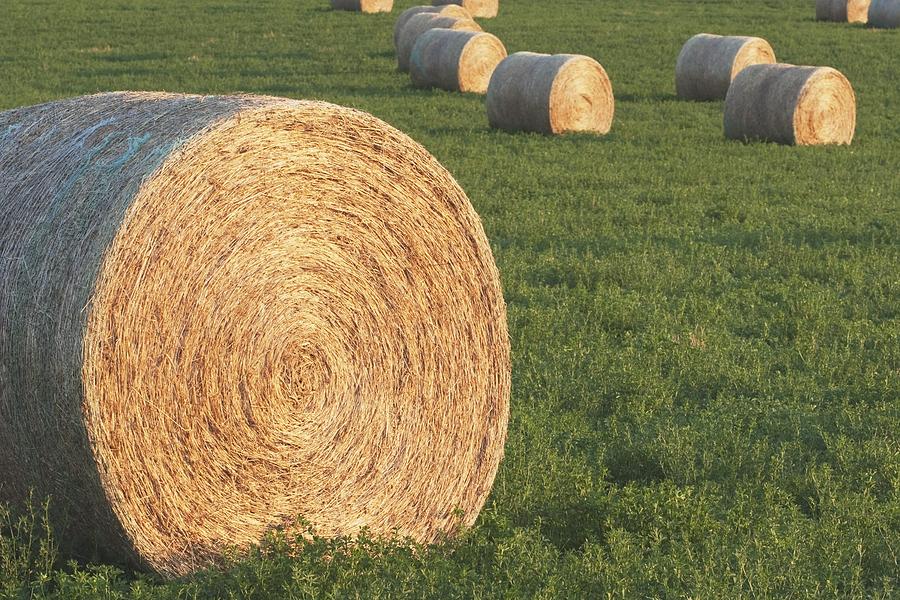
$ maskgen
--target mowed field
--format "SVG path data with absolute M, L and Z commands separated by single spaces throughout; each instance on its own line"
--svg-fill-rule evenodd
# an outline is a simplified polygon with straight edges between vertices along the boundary
M 900 32 L 813 21 L 814 0 L 501 0 L 500 17 L 480 22 L 510 49 L 588 54 L 603 64 L 613 81 L 617 112 L 610 135 L 550 137 L 489 130 L 482 97 L 413 89 L 395 67 L 391 28 L 400 11 L 418 2 L 399 0 L 390 16 L 331 12 L 326 0 L 3 0 L 0 4 L 0 109 L 108 90 L 160 90 L 211 94 L 246 92 L 326 100 L 371 112 L 421 142 L 455 175 L 481 216 L 499 266 L 508 304 L 513 361 L 513 386 L 508 444 L 492 495 L 475 528 L 436 548 L 413 548 L 401 542 L 275 539 L 226 568 L 167 583 L 102 565 L 68 563 L 41 549 L 42 526 L 20 522 L 4 528 L 0 553 L 0 592 L 7 596 L 178 598 L 385 597 L 799 598 L 898 597 L 900 587 Z M 781 62 L 833 66 L 847 75 L 858 96 L 858 132 L 851 147 L 799 148 L 727 141 L 722 133 L 722 102 L 686 103 L 674 98 L 674 63 L 683 42 L 697 32 L 761 36 L 772 44 Z

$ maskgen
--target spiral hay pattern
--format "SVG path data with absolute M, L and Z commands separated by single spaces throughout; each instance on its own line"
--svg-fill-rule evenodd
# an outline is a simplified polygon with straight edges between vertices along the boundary
M 431 13 L 446 17 L 452 17 L 467 20 L 472 20 L 472 16 L 467 10 L 460 6 L 452 4 L 441 6 L 417 6 L 409 8 L 399 15 L 395 23 L 393 37 L 395 49 L 399 46 L 400 35 L 404 27 L 413 16 L 425 13 Z
M 410 68 L 410 60 L 413 48 L 419 36 L 431 29 L 441 28 L 445 29 L 481 32 L 481 28 L 475 21 L 437 14 L 423 13 L 411 16 L 400 32 L 397 41 L 396 48 L 398 68 L 401 72 L 408 72 Z
M 777 64 L 749 66 L 734 79 L 725 102 L 724 126 L 726 138 L 742 140 L 760 140 L 799 145 L 850 144 L 855 131 L 856 117 L 856 101 L 852 87 L 844 75 L 832 68 Z
M 393 0 L 331 0 L 331 8 L 335 10 L 358 11 L 356 12 L 371 13 L 390 12 L 393 8 Z
M 4 501 L 20 503 L 30 488 L 53 499 L 55 526 L 72 551 L 99 549 L 102 555 L 173 576 L 217 562 L 228 545 L 244 546 L 302 514 L 322 535 L 353 534 L 366 526 L 376 535 L 398 534 L 431 543 L 460 525 L 472 525 L 489 492 L 504 448 L 511 371 L 504 305 L 497 270 L 478 217 L 456 182 L 419 144 L 368 114 L 327 104 L 253 96 L 209 97 L 113 92 L 0 113 L 0 492 Z
M 676 91 L 679 98 L 690 100 L 723 100 L 734 77 L 742 70 L 751 64 L 768 64 L 776 62 L 774 51 L 767 41 L 757 37 L 723 36 L 703 33 L 694 36 L 687 41 L 680 52 L 676 65 Z
M 858 23 L 867 23 L 870 0 L 816 0 L 816 20 L 827 21 Z
M 873 28 L 888 29 L 896 28 L 900 27 L 900 0 L 872 0 L 868 16 L 868 25 Z
M 530 131 L 551 134 L 571 132 L 590 132 L 604 134 L 610 130 L 614 114 L 614 99 L 611 82 L 602 66 L 587 56 L 562 54 L 549 55 L 526 52 L 520 52 L 509 56 L 498 65 L 491 78 L 486 101 L 489 121 L 492 127 L 513 131 Z
M 484 94 L 487 89 L 491 76 L 496 67 L 507 55 L 506 49 L 500 40 L 491 34 L 482 32 L 456 31 L 444 29 L 432 29 L 419 36 L 411 54 L 410 71 L 413 84 L 419 87 L 435 87 L 447 90 Z
M 453 4 L 459 5 L 463 7 L 471 13 L 473 17 L 480 18 L 492 18 L 497 16 L 499 8 L 499 0 L 433 0 L 433 6 L 439 6 Z

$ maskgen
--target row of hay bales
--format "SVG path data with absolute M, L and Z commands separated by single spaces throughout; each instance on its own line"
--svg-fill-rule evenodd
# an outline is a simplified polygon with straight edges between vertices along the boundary
M 508 56 L 505 46 L 497 37 L 483 31 L 463 5 L 442 4 L 434 6 L 417 6 L 402 12 L 395 25 L 394 38 L 399 71 L 409 72 L 414 86 L 440 88 L 445 90 L 486 94 L 486 110 L 491 127 L 513 131 L 531 131 L 552 134 L 579 132 L 607 133 L 611 128 L 614 112 L 614 99 L 611 82 L 606 72 L 598 62 L 588 56 L 563 54 L 555 55 L 521 52 Z
M 767 41 L 757 37 L 723 36 L 703 33 L 693 37 L 683 46 L 676 64 L 676 92 L 679 98 L 690 100 L 724 100 L 724 130 L 727 138 L 743 140 L 762 140 L 795 145 L 849 144 L 854 136 L 856 117 L 856 104 L 853 89 L 845 76 L 833 68 L 778 64 L 772 47 Z
M 492 18 L 498 15 L 499 7 L 499 0 L 433 0 L 433 6 L 457 5 L 466 9 L 469 14 L 477 18 Z M 372 13 L 392 12 L 393 7 L 393 0 L 331 0 L 332 9 Z
M 816 20 L 827 21 L 857 23 L 862 23 L 874 28 L 895 28 L 900 27 L 900 0 L 816 0 Z

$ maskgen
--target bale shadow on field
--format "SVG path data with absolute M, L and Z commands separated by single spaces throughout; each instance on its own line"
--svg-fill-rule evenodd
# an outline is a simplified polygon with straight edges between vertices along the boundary
M 538 524 L 542 536 L 561 551 L 577 551 L 589 542 L 601 544 L 605 543 L 608 533 L 603 523 L 609 511 L 588 501 L 576 501 L 559 505 L 544 507 L 536 511 L 521 515 L 513 520 L 518 526 L 527 527 Z

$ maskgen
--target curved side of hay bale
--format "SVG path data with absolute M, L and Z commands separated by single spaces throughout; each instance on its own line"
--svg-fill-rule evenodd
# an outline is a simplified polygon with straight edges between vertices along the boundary
M 526 52 L 520 52 L 509 56 L 498 65 L 490 81 L 486 101 L 489 124 L 493 127 L 513 131 L 529 131 L 551 134 L 571 132 L 590 132 L 604 134 L 610 130 L 614 114 L 614 99 L 611 82 L 602 66 L 590 57 L 575 55 L 549 55 Z
M 867 23 L 870 0 L 816 0 L 816 20 L 825 21 L 860 23 Z
M 868 26 L 875 28 L 889 29 L 900 27 L 900 0 L 872 0 L 868 15 Z
M 759 140 L 798 145 L 850 144 L 855 131 L 856 113 L 855 95 L 849 81 L 839 72 L 831 68 L 777 64 L 749 66 L 733 82 L 725 101 L 724 124 L 726 138 L 745 140 Z
M 443 29 L 432 29 L 419 36 L 411 53 L 410 72 L 413 84 L 419 87 L 435 87 L 451 91 L 478 93 L 482 94 L 486 92 L 492 74 L 496 67 L 507 55 L 506 49 L 500 40 L 491 34 L 482 32 L 458 31 Z
M 59 536 L 167 575 L 180 575 L 218 561 L 228 546 L 255 543 L 269 530 L 302 515 L 323 535 L 352 535 L 367 526 L 375 535 L 407 535 L 426 543 L 474 521 L 489 492 L 503 449 L 508 412 L 509 346 L 498 273 L 478 217 L 455 181 L 420 145 L 368 114 L 327 104 L 260 97 L 206 97 L 117 92 L 0 113 L 0 463 L 3 500 L 19 503 L 29 487 L 54 498 Z
M 410 18 L 418 14 L 429 13 L 437 14 L 447 17 L 453 17 L 468 20 L 472 20 L 472 16 L 466 9 L 461 6 L 453 4 L 439 6 L 417 6 L 409 8 L 400 14 L 395 24 L 393 37 L 395 49 L 398 47 L 401 33 Z
M 770 64 L 776 62 L 774 51 L 768 42 L 760 38 L 737 36 L 723 36 L 703 33 L 694 36 L 685 43 L 679 55 L 676 65 L 676 92 L 678 97 L 687 100 L 724 100 L 732 80 L 744 68 L 753 64 Z
M 423 13 L 411 16 L 400 32 L 396 48 L 398 68 L 401 72 L 408 72 L 410 57 L 414 45 L 419 36 L 428 30 L 438 28 L 469 31 L 483 31 L 475 21 L 437 14 Z
M 332 9 L 337 10 L 353 11 L 367 13 L 391 12 L 393 5 L 393 0 L 331 0 L 331 5 Z
M 466 9 L 476 18 L 493 18 L 497 16 L 499 8 L 499 0 L 433 0 L 433 6 L 439 6 L 453 4 L 460 5 Z

